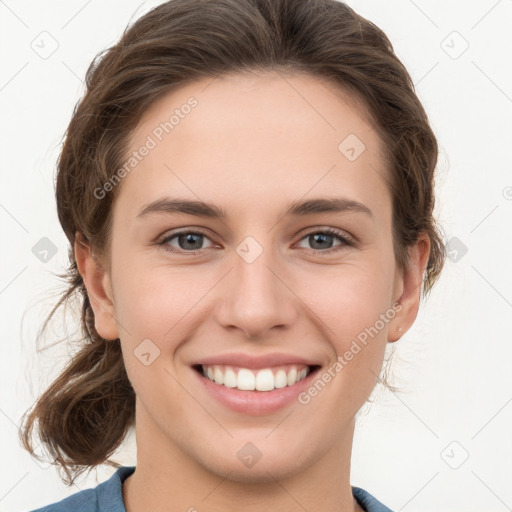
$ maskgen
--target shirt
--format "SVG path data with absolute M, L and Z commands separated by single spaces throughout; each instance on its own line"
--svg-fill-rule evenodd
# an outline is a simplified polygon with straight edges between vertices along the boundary
M 136 466 L 122 466 L 107 480 L 94 488 L 83 490 L 67 497 L 60 501 L 32 511 L 32 512 L 126 512 L 122 496 L 122 485 L 125 479 L 135 471 Z M 363 510 L 367 512 L 392 512 L 389 508 L 384 505 L 362 488 L 352 486 L 353 495 Z

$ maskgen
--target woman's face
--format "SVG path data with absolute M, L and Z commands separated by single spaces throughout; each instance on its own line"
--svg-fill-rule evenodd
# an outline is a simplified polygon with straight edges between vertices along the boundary
M 316 77 L 267 73 L 251 77 L 238 75 L 198 81 L 171 92 L 147 110 L 132 137 L 114 209 L 109 272 L 103 275 L 98 289 L 86 278 L 91 293 L 102 288 L 94 301 L 97 331 L 106 339 L 120 338 L 127 372 L 137 397 L 137 437 L 139 457 L 145 454 L 166 465 L 178 454 L 196 466 L 241 482 L 295 474 L 323 460 L 339 464 L 339 455 L 350 453 L 354 417 L 374 387 L 381 367 L 387 340 L 398 340 L 397 327 L 407 330 L 417 313 L 421 281 L 428 254 L 428 240 L 409 251 L 420 272 L 399 272 L 392 252 L 392 199 L 383 178 L 387 174 L 380 140 L 373 128 L 339 90 Z M 293 364 L 321 367 L 301 381 L 288 386 Z M 195 368 L 214 360 L 220 365 L 213 378 L 230 380 L 230 386 L 212 382 Z M 272 391 L 240 390 L 229 386 L 251 387 L 250 373 L 260 386 L 287 384 Z M 210 207 L 175 206 L 170 201 L 207 203 Z M 246 379 L 232 380 L 241 367 Z M 234 367 L 228 378 L 226 363 Z

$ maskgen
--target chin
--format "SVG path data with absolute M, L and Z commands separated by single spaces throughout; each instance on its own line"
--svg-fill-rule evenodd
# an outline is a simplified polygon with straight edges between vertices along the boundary
M 203 461 L 203 465 L 209 472 L 214 473 L 233 482 L 259 484 L 274 483 L 278 480 L 284 480 L 293 476 L 301 471 L 305 465 L 310 465 L 303 459 L 299 460 L 298 456 L 294 456 L 291 452 L 285 452 L 284 456 L 266 456 L 263 454 L 260 459 L 251 466 L 246 466 L 238 457 L 236 453 L 227 460 L 221 461 L 220 456 L 213 464 L 211 459 L 207 461 Z

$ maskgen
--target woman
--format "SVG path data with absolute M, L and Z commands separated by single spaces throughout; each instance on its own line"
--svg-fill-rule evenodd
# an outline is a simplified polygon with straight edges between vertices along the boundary
M 70 483 L 84 470 L 107 462 L 119 470 L 97 488 L 78 493 L 39 511 L 76 510 L 106 511 L 231 510 L 385 511 L 390 510 L 367 491 L 350 485 L 350 462 L 356 415 L 377 383 L 387 342 L 396 342 L 414 323 L 422 294 L 427 295 L 443 268 L 445 249 L 433 215 L 437 142 L 408 74 L 383 31 L 342 3 L 332 0 L 224 0 L 220 1 L 169 0 L 141 18 L 87 72 L 87 92 L 73 113 L 59 161 L 56 191 L 59 219 L 70 244 L 69 288 L 55 309 L 78 293 L 82 301 L 83 347 L 25 418 L 22 443 L 31 453 L 30 434 L 37 421 L 39 435 Z M 131 429 L 136 429 L 137 465 L 120 467 L 109 458 Z

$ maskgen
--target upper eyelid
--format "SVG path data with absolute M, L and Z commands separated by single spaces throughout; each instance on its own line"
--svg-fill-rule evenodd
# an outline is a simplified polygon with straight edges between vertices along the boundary
M 213 242 L 211 235 L 206 231 L 201 228 L 185 228 L 179 229 L 178 227 L 178 231 L 172 232 L 168 234 L 165 234 L 158 238 L 159 242 L 157 243 L 161 243 L 174 237 L 183 234 L 200 234 L 205 236 L 209 238 Z
M 342 229 L 324 226 L 318 226 L 310 228 L 305 228 L 308 230 L 300 236 L 299 241 L 312 234 L 328 231 L 333 231 L 332 235 L 337 237 L 341 240 L 355 245 L 359 242 L 354 236 Z M 167 241 L 182 234 L 200 234 L 210 239 L 212 243 L 216 244 L 215 240 L 202 228 L 193 228 L 178 228 L 178 231 L 167 234 L 159 238 L 160 241 L 158 243 L 162 244 Z M 194 252 L 192 251 L 183 251 L 186 252 Z

